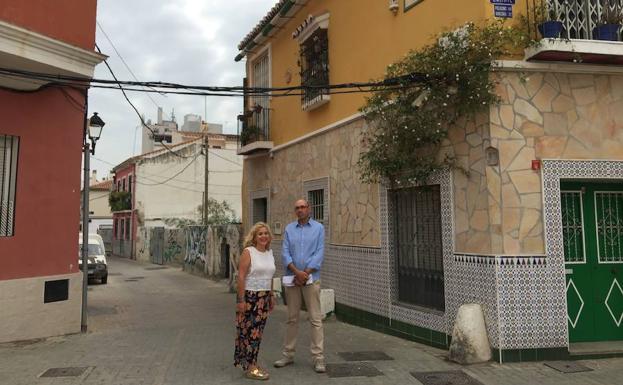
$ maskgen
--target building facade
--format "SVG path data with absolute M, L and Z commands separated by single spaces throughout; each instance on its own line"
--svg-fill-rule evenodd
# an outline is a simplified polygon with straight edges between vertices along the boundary
M 188 223 L 201 224 L 206 183 L 208 187 L 208 198 L 227 202 L 239 219 L 241 212 L 242 161 L 237 153 L 237 135 L 208 135 L 209 155 L 206 163 L 205 152 L 205 134 L 185 133 L 187 138 L 195 138 L 168 147 L 171 151 L 163 149 L 131 158 L 112 169 L 115 174 L 114 183 L 116 190 L 126 194 L 127 204 L 113 214 L 113 254 L 148 261 L 151 257 L 150 248 L 146 246 L 150 229 L 181 226 Z M 209 171 L 207 179 L 205 174 L 206 166 Z
M 245 155 L 243 182 L 243 220 L 245 227 L 260 220 L 270 223 L 277 237 L 273 247 L 278 255 L 282 230 L 293 218 L 293 203 L 299 196 L 309 199 L 315 217 L 325 225 L 327 237 L 322 285 L 335 290 L 337 314 L 349 321 L 440 347 L 448 347 L 457 309 L 465 303 L 480 303 L 484 310 L 490 344 L 499 362 L 567 357 L 582 348 L 582 342 L 623 340 L 623 299 L 621 262 L 623 257 L 623 103 L 623 43 L 594 41 L 592 23 L 605 11 L 591 1 L 591 18 L 579 18 L 569 9 L 547 1 L 563 24 L 565 41 L 545 39 L 538 46 L 526 49 L 525 56 L 501 61 L 495 75 L 500 102 L 475 118 L 456 123 L 443 143 L 443 152 L 452 155 L 465 171 L 449 169 L 434 175 L 429 185 L 397 189 L 360 182 L 357 162 L 362 148 L 361 133 L 368 125 L 359 110 L 365 103 L 365 95 L 304 91 L 300 98 L 249 97 L 245 101 L 239 153 Z M 374 0 L 282 1 L 241 41 L 237 60 L 247 58 L 247 84 L 254 87 L 279 87 L 360 82 L 383 77 L 386 66 L 431 41 L 433 35 L 468 22 L 479 23 L 494 17 L 494 6 L 488 1 L 399 1 L 398 9 Z M 534 10 L 535 3 L 518 0 L 513 7 L 516 19 Z M 498 162 L 488 162 L 487 153 L 492 148 L 499 156 Z
M 5 74 L 0 77 L 0 111 L 4 122 L 0 128 L 0 306 L 3 310 L 1 318 L 0 342 L 23 340 L 80 332 L 82 275 L 78 266 L 78 227 L 76 219 L 80 209 L 80 171 L 86 113 L 85 108 L 86 90 L 59 87 L 23 76 Z M 94 67 L 106 57 L 94 52 L 96 9 L 96 0 L 40 2 L 35 6 L 28 2 L 6 0 L 0 8 L 0 68 L 12 70 L 22 70 L 55 75 L 59 74 L 92 78 Z

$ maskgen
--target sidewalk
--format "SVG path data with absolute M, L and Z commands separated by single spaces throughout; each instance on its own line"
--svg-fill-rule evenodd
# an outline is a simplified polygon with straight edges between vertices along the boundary
M 254 382 L 244 378 L 241 371 L 232 366 L 234 331 L 234 298 L 223 285 L 184 273 L 176 268 L 159 269 L 155 266 L 110 257 L 110 273 L 108 285 L 93 284 L 89 286 L 89 330 L 88 334 L 59 337 L 33 343 L 0 345 L 0 384 L 23 385 L 53 384 L 142 385 L 249 384 Z M 327 363 L 346 363 L 339 352 L 381 351 L 394 359 L 367 363 L 382 372 L 379 376 L 330 378 L 328 374 L 313 373 L 308 350 L 309 330 L 308 324 L 301 324 L 296 364 L 280 369 L 273 369 L 270 363 L 279 358 L 286 309 L 279 305 L 269 319 L 260 353 L 261 364 L 271 372 L 271 384 L 421 384 L 409 372 L 460 370 L 484 384 L 540 384 L 599 384 L 610 385 L 623 384 L 623 358 L 579 362 L 595 371 L 570 374 L 561 373 L 540 363 L 504 364 L 493 363 L 464 367 L 445 361 L 443 351 L 328 319 L 325 324 L 325 347 Z M 42 378 L 37 377 L 49 368 L 88 367 L 84 373 L 76 377 Z

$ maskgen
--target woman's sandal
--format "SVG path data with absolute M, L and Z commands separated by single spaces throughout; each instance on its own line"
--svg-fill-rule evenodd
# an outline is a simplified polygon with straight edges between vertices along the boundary
M 261 380 L 268 380 L 270 375 L 266 372 L 258 368 L 253 369 L 246 372 L 246 377 L 250 379 Z

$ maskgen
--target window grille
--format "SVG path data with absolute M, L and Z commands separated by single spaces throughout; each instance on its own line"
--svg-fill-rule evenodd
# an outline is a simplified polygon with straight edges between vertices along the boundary
M 441 208 L 440 185 L 424 186 L 389 191 L 393 203 L 394 233 L 394 243 L 398 296 L 397 301 L 442 311 L 445 310 L 443 257 L 441 223 Z
M 19 145 L 19 137 L 4 135 L 0 135 L 0 237 L 14 236 L 15 210 L 16 185 L 17 181 L 17 169 Z
M 324 196 L 325 194 L 324 189 L 314 190 L 308 191 L 308 202 L 310 206 L 311 213 L 311 217 L 318 222 L 324 224 L 325 220 L 324 213 L 325 215 L 325 209 Z
M 329 95 L 329 89 L 322 86 L 329 86 L 329 67 L 328 44 L 328 29 L 319 28 L 306 40 L 301 44 L 300 51 L 301 84 L 306 87 L 311 87 L 304 90 L 302 96 L 302 104 L 304 108 L 322 100 L 324 96 Z
M 255 96 L 251 98 L 251 106 L 254 110 L 250 125 L 256 129 L 259 136 L 256 140 L 268 140 L 269 134 L 269 96 Z M 253 62 L 253 88 L 270 88 L 270 68 L 269 55 L 266 54 Z M 262 108 L 257 108 L 258 106 Z

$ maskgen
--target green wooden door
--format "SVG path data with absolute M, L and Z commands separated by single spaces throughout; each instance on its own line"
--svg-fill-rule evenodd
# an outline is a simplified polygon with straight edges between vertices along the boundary
M 623 340 L 623 184 L 594 184 L 575 182 L 561 183 L 561 207 L 567 289 L 568 321 L 570 342 Z

